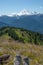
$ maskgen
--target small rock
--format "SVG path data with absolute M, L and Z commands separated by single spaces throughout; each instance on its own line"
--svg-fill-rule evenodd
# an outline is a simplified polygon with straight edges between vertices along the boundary
M 22 60 L 24 60 L 23 65 L 29 65 L 29 59 L 30 58 L 26 57 Z
M 22 65 L 22 59 L 20 55 L 17 55 L 14 59 L 14 65 Z

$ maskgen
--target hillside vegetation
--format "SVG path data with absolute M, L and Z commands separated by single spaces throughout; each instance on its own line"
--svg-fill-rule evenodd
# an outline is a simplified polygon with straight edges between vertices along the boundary
M 0 56 L 1 56 L 5 54 L 9 54 L 10 55 L 9 62 L 6 64 L 3 65 L 14 65 L 14 59 L 16 55 L 20 54 L 22 57 L 23 58 L 26 56 L 28 56 L 29 60 L 29 64 L 32 65 L 43 65 L 43 46 L 39 45 L 29 44 L 24 44 L 20 42 L 16 41 L 12 39 L 10 39 L 12 38 L 6 35 L 4 35 L 0 37 Z
M 40 34 L 36 32 L 32 32 L 24 29 L 17 28 L 5 27 L 1 29 L 0 30 L 0 36 L 1 36 L 5 35 L 3 36 L 7 35 L 7 37 L 10 36 L 11 38 L 20 42 L 27 43 L 35 44 L 39 45 L 43 45 L 43 34 Z
M 22 58 L 26 56 L 30 57 L 29 58 L 29 61 L 30 65 L 43 65 L 43 44 L 42 46 L 43 42 L 43 35 L 41 34 L 29 31 L 23 29 L 15 28 L 5 27 L 7 28 L 4 28 L 0 29 L 0 56 L 1 56 L 5 54 L 10 54 L 9 63 L 3 65 L 14 65 L 14 57 L 18 54 L 19 54 L 23 57 Z M 38 45 L 35 45 L 36 44 Z M 41 45 L 40 46 L 40 44 L 41 44 Z

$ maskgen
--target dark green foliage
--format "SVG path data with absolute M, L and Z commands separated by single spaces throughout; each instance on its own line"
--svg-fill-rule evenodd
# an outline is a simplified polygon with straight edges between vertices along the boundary
M 25 29 L 15 28 L 5 27 L 7 28 L 4 28 L 0 29 L 0 36 L 1 36 L 7 33 L 9 36 L 15 40 L 18 40 L 20 42 L 27 43 L 38 44 L 38 45 L 43 44 L 43 34 L 39 34 L 39 33 L 26 30 Z
M 37 41 L 37 35 L 35 35 L 34 39 L 34 43 L 37 44 L 38 44 Z

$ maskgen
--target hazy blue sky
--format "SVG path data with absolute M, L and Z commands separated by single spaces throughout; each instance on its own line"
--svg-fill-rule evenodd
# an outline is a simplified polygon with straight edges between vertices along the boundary
M 18 12 L 24 9 L 31 11 L 35 11 L 43 13 L 43 0 L 0 0 L 0 14 L 7 13 L 11 13 Z

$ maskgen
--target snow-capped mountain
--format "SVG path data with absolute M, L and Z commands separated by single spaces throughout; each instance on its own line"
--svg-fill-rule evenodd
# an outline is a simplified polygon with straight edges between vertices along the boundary
M 31 15 L 32 13 L 24 9 L 24 10 L 21 11 L 17 13 L 15 13 L 5 14 L 8 16 L 12 16 L 10 17 L 14 16 L 18 16 L 27 15 Z
M 40 14 L 36 12 L 33 12 L 33 13 L 26 10 L 24 10 L 18 13 L 14 13 L 9 15 L 4 15 L 0 16 L 0 28 L 4 26 L 6 26 L 17 27 L 26 29 L 38 32 L 43 33 L 43 14 Z
M 20 12 L 16 14 L 20 16 L 23 15 L 30 15 L 31 13 L 30 12 L 26 10 L 23 10 Z
M 14 16 L 18 16 L 27 15 L 35 15 L 39 14 L 39 13 L 35 11 L 33 12 L 28 11 L 28 10 L 25 9 L 17 13 L 13 12 L 15 13 L 6 14 L 0 15 L 1 16 L 5 15 L 10 17 Z

